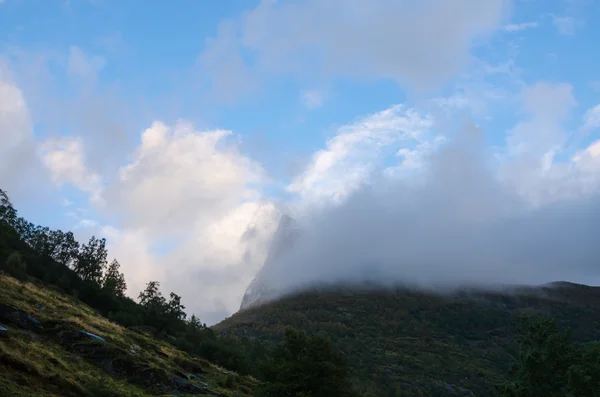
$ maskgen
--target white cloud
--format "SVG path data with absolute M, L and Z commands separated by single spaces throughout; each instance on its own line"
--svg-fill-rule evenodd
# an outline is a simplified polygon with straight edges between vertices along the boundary
M 582 127 L 585 132 L 588 132 L 595 129 L 600 128 L 600 104 L 593 107 L 586 111 L 583 118 L 583 127 Z
M 515 32 L 538 27 L 539 24 L 536 22 L 524 22 L 522 23 L 505 25 L 503 28 L 506 31 L 511 32 Z
M 222 28 L 216 38 L 210 42 L 200 58 L 212 60 L 205 71 L 220 87 L 217 91 L 229 91 L 238 87 L 228 81 L 239 81 L 252 70 L 254 76 L 291 73 L 311 77 L 335 76 L 365 78 L 387 78 L 418 89 L 427 89 L 458 72 L 466 61 L 469 50 L 475 40 L 495 30 L 500 25 L 510 1 L 492 0 L 484 2 L 473 0 L 460 0 L 449 2 L 442 0 L 414 3 L 389 0 L 360 1 L 333 0 L 326 3 L 317 0 L 277 2 L 264 0 L 258 7 L 227 23 L 227 29 Z M 241 55 L 242 51 L 251 55 L 255 62 L 249 64 Z
M 172 127 L 156 122 L 141 135 L 141 144 L 135 154 L 133 161 L 120 169 L 118 179 L 106 194 L 107 207 L 117 208 L 127 215 L 125 224 L 129 227 L 145 227 L 156 233 L 175 232 L 187 229 L 203 219 L 211 219 L 221 217 L 242 200 L 256 199 L 258 192 L 251 186 L 261 183 L 263 177 L 260 165 L 245 157 L 238 150 L 235 144 L 227 139 L 232 135 L 230 131 L 220 130 L 201 132 L 195 131 L 189 123 L 181 122 Z
M 553 22 L 558 31 L 561 35 L 570 36 L 574 35 L 576 30 L 577 22 L 573 17 L 569 17 L 567 16 L 563 17 L 553 16 Z
M 69 51 L 67 69 L 68 74 L 74 77 L 79 78 L 95 80 L 97 75 L 106 65 L 106 61 L 103 57 L 95 55 L 89 56 L 76 46 L 72 46 Z
M 130 283 L 130 294 L 135 297 L 148 280 L 161 280 L 165 291 L 174 290 L 183 297 L 185 305 L 208 323 L 236 310 L 245 287 L 262 263 L 278 213 L 273 204 L 260 198 L 259 186 L 265 181 L 260 165 L 246 157 L 239 151 L 229 130 L 197 131 L 188 123 L 182 121 L 173 126 L 156 122 L 142 133 L 140 143 L 130 163 L 121 167 L 116 180 L 104 192 L 102 210 L 118 214 L 121 221 L 117 226 L 104 228 L 108 234 L 110 253 L 118 258 Z
M 301 96 L 301 101 L 305 107 L 309 109 L 313 109 L 318 108 L 322 106 L 327 97 L 327 93 L 322 90 L 318 90 L 313 90 L 304 91 Z
M 59 187 L 66 183 L 70 183 L 81 190 L 90 193 L 93 200 L 98 200 L 101 192 L 101 177 L 87 168 L 85 161 L 85 156 L 83 142 L 81 138 L 73 137 L 63 137 L 47 140 L 40 145 L 40 154 L 44 165 L 50 172 L 52 181 Z
M 335 136 L 327 141 L 326 148 L 315 153 L 307 168 L 288 187 L 289 191 L 297 194 L 307 202 L 326 200 L 338 201 L 361 186 L 368 176 L 380 166 L 378 162 L 383 151 L 388 150 L 398 151 L 393 145 L 403 144 L 411 147 L 423 139 L 433 124 L 433 120 L 426 115 L 422 115 L 413 109 L 406 109 L 400 105 L 395 105 L 383 111 L 364 118 L 353 124 L 341 127 Z
M 523 111 L 530 116 L 527 120 L 520 122 L 508 133 L 507 144 L 508 150 L 514 154 L 526 154 L 538 158 L 548 151 L 564 145 L 566 138 L 563 128 L 563 123 L 577 104 L 572 92 L 573 88 L 569 83 L 554 84 L 541 82 L 524 88 L 521 94 L 523 102 Z
M 520 95 L 522 102 L 522 111 L 526 117 L 507 132 L 506 149 L 508 156 L 500 166 L 500 176 L 505 182 L 510 183 L 515 191 L 533 205 L 540 205 L 568 197 L 579 193 L 578 176 L 572 173 L 572 165 L 559 163 L 554 160 L 556 155 L 566 149 L 569 133 L 565 125 L 577 103 L 573 95 L 571 84 L 539 82 L 524 88 Z
M 13 200 L 29 187 L 39 181 L 33 175 L 38 169 L 38 164 L 35 154 L 35 142 L 30 112 L 23 93 L 20 88 L 14 81 L 8 68 L 0 59 L 0 142 L 0 185 L 2 189 L 8 191 Z

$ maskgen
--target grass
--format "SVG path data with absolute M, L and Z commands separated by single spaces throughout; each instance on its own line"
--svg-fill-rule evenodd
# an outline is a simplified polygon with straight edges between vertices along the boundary
M 45 287 L 31 283 L 18 281 L 0 273 L 0 303 L 13 305 L 32 315 L 42 323 L 44 331 L 37 333 L 17 329 L 6 323 L 10 337 L 0 339 L 0 395 L 23 397 L 36 396 L 51 396 L 136 397 L 166 395 L 173 389 L 173 377 L 186 378 L 188 373 L 195 376 L 187 379 L 190 384 L 202 385 L 207 382 L 210 390 L 226 396 L 251 396 L 258 383 L 254 378 L 240 376 L 230 371 L 226 374 L 218 367 L 205 360 L 190 356 L 164 342 L 153 339 L 150 335 L 138 330 L 130 330 L 111 322 L 74 298 Z M 89 340 L 72 340 L 72 331 L 83 330 L 105 338 L 106 343 Z M 130 353 L 135 344 L 135 354 Z

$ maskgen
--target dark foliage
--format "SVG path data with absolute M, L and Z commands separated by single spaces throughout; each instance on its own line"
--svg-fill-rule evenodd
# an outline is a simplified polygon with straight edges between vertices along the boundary
M 303 332 L 292 329 L 286 329 L 284 342 L 280 346 L 276 347 L 268 360 L 263 363 L 262 370 L 265 378 L 271 380 L 259 391 L 258 396 L 267 397 L 294 397 L 298 396 L 307 397 L 345 397 L 356 396 L 349 381 L 350 374 L 347 366 L 341 355 L 336 352 L 328 340 L 318 335 L 308 336 Z
M 569 331 L 558 331 L 554 318 L 543 318 L 535 321 L 526 320 L 520 325 L 519 344 L 520 349 L 519 358 L 513 369 L 516 380 L 499 387 L 502 397 L 574 397 L 578 396 L 595 397 L 600 396 L 600 343 L 596 342 L 578 343 L 572 343 Z
M 362 396 L 467 396 L 471 393 L 477 396 L 494 396 L 494 385 L 508 380 L 511 365 L 519 356 L 518 334 L 520 318 L 531 315 L 555 317 L 558 329 L 570 328 L 573 340 L 583 342 L 595 341 L 600 333 L 600 288 L 564 283 L 549 286 L 516 288 L 509 291 L 470 291 L 443 295 L 400 288 L 379 288 L 331 287 L 302 292 L 265 305 L 239 312 L 212 328 L 225 335 L 252 338 L 270 344 L 281 339 L 287 326 L 309 333 L 326 335 L 347 360 L 353 375 L 353 380 Z

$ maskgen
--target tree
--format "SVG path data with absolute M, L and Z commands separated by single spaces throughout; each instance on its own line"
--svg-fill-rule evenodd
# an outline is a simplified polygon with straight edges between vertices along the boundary
M 170 295 L 170 299 L 166 307 L 166 312 L 167 316 L 171 319 L 175 321 L 184 321 L 186 317 L 186 313 L 184 311 L 185 307 L 181 303 L 181 297 L 171 291 Z
M 4 190 L 0 189 L 0 221 L 1 221 L 11 226 L 13 226 L 17 218 L 17 212 L 11 202 L 7 194 Z
M 123 274 L 119 272 L 120 266 L 119 262 L 115 258 L 109 266 L 105 274 L 102 283 L 102 288 L 114 295 L 122 297 L 125 295 L 126 287 L 127 289 L 125 279 Z
M 49 250 L 48 255 L 57 262 L 69 267 L 73 266 L 77 258 L 79 251 L 79 243 L 76 241 L 72 232 L 65 233 L 59 230 L 49 232 Z
M 582 345 L 581 348 L 575 351 L 575 362 L 569 368 L 567 375 L 567 390 L 574 396 L 600 397 L 600 342 L 590 342 Z
M 328 340 L 320 336 L 307 336 L 304 332 L 288 329 L 285 333 L 285 339 L 282 345 L 278 346 L 263 366 L 262 371 L 265 378 L 268 382 L 258 394 L 264 397 L 282 397 L 286 396 L 303 397 L 329 397 L 356 396 L 349 381 L 349 370 L 344 360 L 333 348 Z
M 145 320 L 148 325 L 153 326 L 162 331 L 167 325 L 166 312 L 167 304 L 166 300 L 162 295 L 159 289 L 160 284 L 157 280 L 148 282 L 145 290 L 141 292 L 138 297 L 140 305 L 144 308 Z
M 193 313 L 190 319 L 187 324 L 190 330 L 194 331 L 198 331 L 204 329 L 202 328 L 206 328 L 206 326 L 202 324 L 199 318 L 194 315 Z
M 501 386 L 499 390 L 503 397 L 571 397 L 580 396 L 595 397 L 600 396 L 600 344 L 596 342 L 577 344 L 571 342 L 569 331 L 560 332 L 557 328 L 554 319 L 540 319 L 534 322 L 528 321 L 523 321 L 519 329 L 519 335 L 518 339 L 520 348 L 519 358 L 514 367 L 515 381 Z
M 99 285 L 101 284 L 103 272 L 106 266 L 107 253 L 106 248 L 106 241 L 104 238 L 98 239 L 94 236 L 92 236 L 87 244 L 84 244 L 81 249 L 74 264 L 74 270 L 82 280 L 94 282 Z
M 8 256 L 5 266 L 6 270 L 10 275 L 19 280 L 23 280 L 27 278 L 26 271 L 26 266 L 22 258 L 20 253 L 15 251 Z
M 164 306 L 165 300 L 161 293 L 159 289 L 161 282 L 155 281 L 148 282 L 144 291 L 140 292 L 138 296 L 139 302 L 142 306 L 146 307 L 155 306 Z

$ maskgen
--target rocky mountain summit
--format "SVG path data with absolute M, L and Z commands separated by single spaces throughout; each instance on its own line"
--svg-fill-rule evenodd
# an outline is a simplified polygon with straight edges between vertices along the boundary
M 283 214 L 279 222 L 277 229 L 273 236 L 270 248 L 267 257 L 263 266 L 249 285 L 246 290 L 241 303 L 240 310 L 247 309 L 276 298 L 279 296 L 280 292 L 271 280 L 268 279 L 269 272 L 280 258 L 292 245 L 300 232 L 297 227 L 296 221 L 288 215 Z

